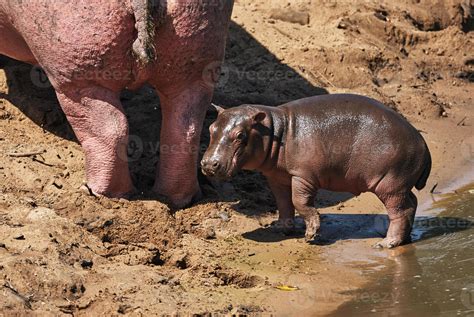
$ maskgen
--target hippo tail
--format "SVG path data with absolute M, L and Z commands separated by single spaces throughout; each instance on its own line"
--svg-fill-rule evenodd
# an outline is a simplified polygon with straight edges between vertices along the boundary
M 162 21 L 164 17 L 164 8 L 161 2 L 163 0 L 132 0 L 132 5 L 135 21 L 135 26 L 137 33 L 137 37 L 133 43 L 132 50 L 138 61 L 144 64 L 150 63 L 156 59 L 155 34 L 156 29 Z
M 414 187 L 418 190 L 422 190 L 426 185 L 428 178 L 430 174 L 432 165 L 432 161 L 430 153 L 428 148 L 426 144 L 425 143 L 426 151 L 425 150 L 424 166 L 423 171 L 421 175 L 417 181 Z

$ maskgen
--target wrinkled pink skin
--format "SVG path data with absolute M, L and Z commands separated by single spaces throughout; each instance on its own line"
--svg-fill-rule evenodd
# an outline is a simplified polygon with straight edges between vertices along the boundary
M 201 1 L 181 0 L 162 2 L 166 8 L 165 18 L 160 23 L 155 35 L 156 61 L 143 67 L 132 54 L 132 44 L 136 37 L 133 14 L 129 0 L 90 0 L 67 1 L 45 0 L 0 0 L 0 53 L 21 61 L 39 65 L 44 69 L 56 91 L 58 99 L 85 152 L 88 185 L 95 193 L 119 197 L 131 192 L 133 188 L 126 158 L 126 147 L 128 139 L 128 123 L 118 95 L 124 88 L 135 89 L 147 82 L 155 87 L 160 97 L 163 117 L 160 143 L 163 148 L 173 146 L 174 150 L 161 152 L 154 190 L 167 197 L 177 207 L 187 205 L 200 192 L 197 180 L 197 164 L 199 139 L 206 110 L 212 98 L 213 84 L 203 76 L 208 66 L 222 61 L 233 1 Z

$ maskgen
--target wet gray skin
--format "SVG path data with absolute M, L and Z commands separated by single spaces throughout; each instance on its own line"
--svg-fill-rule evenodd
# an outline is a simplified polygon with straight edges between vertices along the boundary
M 275 197 L 279 213 L 279 226 L 286 233 L 291 233 L 294 228 L 295 209 L 302 217 L 306 226 L 305 239 L 310 242 L 319 234 L 320 216 L 314 205 L 314 200 L 319 189 L 341 192 L 349 192 L 355 195 L 365 192 L 372 192 L 385 204 L 390 220 L 387 237 L 378 243 L 378 247 L 392 248 L 408 242 L 418 200 L 412 191 L 413 187 L 419 190 L 424 188 L 431 169 L 431 157 L 426 144 L 419 132 L 397 113 L 375 100 L 363 96 L 347 94 L 332 94 L 301 99 L 276 107 L 257 105 L 244 105 L 225 110 L 218 108 L 218 118 L 210 127 L 210 144 L 201 162 L 202 170 L 205 175 L 218 178 L 229 178 L 241 169 L 260 171 L 265 176 Z
M 421 217 L 416 219 L 413 234 L 413 240 L 421 239 L 408 246 L 401 247 L 399 254 L 391 257 L 382 263 L 387 267 L 380 271 L 367 273 L 371 282 L 364 288 L 352 293 L 354 300 L 341 306 L 332 316 L 365 316 L 369 315 L 388 316 L 474 316 L 474 310 L 474 195 L 468 191 L 474 191 L 474 183 L 463 191 L 453 195 L 435 204 L 437 216 Z

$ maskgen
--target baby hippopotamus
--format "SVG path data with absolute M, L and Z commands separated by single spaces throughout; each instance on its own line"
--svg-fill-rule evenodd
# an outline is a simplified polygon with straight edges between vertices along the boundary
M 225 110 L 217 106 L 218 118 L 210 127 L 210 144 L 201 162 L 203 174 L 211 177 L 229 178 L 241 169 L 261 171 L 265 176 L 276 199 L 279 215 L 279 223 L 290 232 L 294 224 L 295 208 L 306 224 L 305 240 L 310 241 L 319 233 L 320 217 L 314 203 L 318 189 L 352 193 L 358 195 L 363 192 L 372 192 L 383 202 L 387 210 L 390 222 L 386 238 L 375 246 L 390 248 L 409 242 L 417 205 L 417 199 L 411 188 L 424 189 L 431 169 L 431 157 L 428 147 L 420 133 L 399 114 L 375 100 L 363 96 L 347 94 L 333 94 L 306 98 L 290 102 L 277 107 L 258 105 L 243 105 Z

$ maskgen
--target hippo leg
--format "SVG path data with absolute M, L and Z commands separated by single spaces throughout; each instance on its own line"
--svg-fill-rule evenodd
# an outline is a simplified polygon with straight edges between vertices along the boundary
M 57 97 L 65 114 L 85 152 L 87 182 L 90 189 L 97 194 L 115 197 L 123 197 L 133 189 L 132 183 L 128 167 L 127 155 L 128 123 L 117 93 L 101 87 L 93 87 L 77 90 L 73 89 L 57 91 Z
M 417 205 L 417 197 L 411 192 L 410 192 L 399 195 L 394 195 L 386 196 L 386 198 L 381 199 L 387 209 L 388 215 L 390 222 L 386 238 L 374 245 L 374 247 L 381 248 L 393 248 L 411 241 L 410 236 L 415 216 Z
M 294 233 L 295 225 L 294 217 L 295 215 L 295 208 L 292 201 L 292 191 L 290 185 L 283 185 L 273 181 L 269 179 L 268 182 L 276 201 L 279 213 L 279 217 L 278 221 L 276 225 L 276 229 L 280 230 L 286 235 L 290 235 Z
M 154 189 L 157 193 L 166 197 L 174 207 L 181 208 L 192 202 L 193 198 L 198 199 L 201 194 L 197 178 L 197 163 L 200 145 L 200 136 L 206 112 L 212 97 L 212 89 L 201 82 L 196 82 L 185 87 L 177 92 L 159 91 L 162 113 L 162 124 L 160 138 L 160 156 Z
M 292 201 L 295 207 L 298 212 L 303 218 L 306 225 L 305 240 L 309 242 L 315 238 L 319 232 L 320 226 L 320 215 L 317 210 L 314 206 L 314 200 L 316 196 L 317 190 L 310 183 L 299 177 L 292 177 Z

